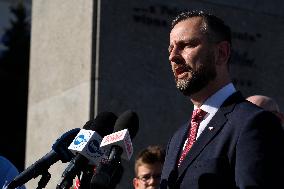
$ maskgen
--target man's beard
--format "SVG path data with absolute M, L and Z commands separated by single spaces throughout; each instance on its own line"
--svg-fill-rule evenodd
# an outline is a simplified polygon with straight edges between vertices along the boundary
M 214 63 L 215 62 L 211 61 L 215 59 L 210 59 L 210 56 L 208 56 L 205 61 L 206 62 L 205 65 L 203 64 L 198 67 L 197 70 L 193 70 L 190 68 L 186 69 L 190 72 L 191 72 L 191 78 L 189 79 L 185 79 L 179 80 L 176 82 L 176 86 L 183 94 L 187 96 L 191 96 L 193 94 L 198 92 L 202 89 L 207 86 L 209 82 L 216 78 L 216 68 Z

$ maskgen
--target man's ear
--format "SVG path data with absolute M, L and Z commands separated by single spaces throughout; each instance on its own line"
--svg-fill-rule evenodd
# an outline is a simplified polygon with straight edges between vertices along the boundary
M 133 181 L 133 185 L 135 189 L 138 189 L 139 184 L 139 180 L 136 178 L 134 178 Z
M 227 64 L 228 61 L 231 53 L 231 49 L 230 45 L 228 41 L 222 41 L 217 44 L 217 62 L 215 63 L 220 64 Z

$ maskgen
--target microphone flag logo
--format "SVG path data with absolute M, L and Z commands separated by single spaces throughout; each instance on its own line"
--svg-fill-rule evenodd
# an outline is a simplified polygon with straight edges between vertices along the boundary
M 83 142 L 87 142 L 88 141 L 84 138 L 85 136 L 84 135 L 80 135 L 74 139 L 74 144 L 77 145 L 78 145 Z
M 75 154 L 79 153 L 84 156 L 89 160 L 89 164 L 94 165 L 95 165 L 101 161 L 99 160 L 105 156 L 106 149 L 101 149 L 100 146 L 102 139 L 102 138 L 97 132 L 90 130 L 81 129 L 80 131 L 75 138 L 68 148 L 73 154 Z

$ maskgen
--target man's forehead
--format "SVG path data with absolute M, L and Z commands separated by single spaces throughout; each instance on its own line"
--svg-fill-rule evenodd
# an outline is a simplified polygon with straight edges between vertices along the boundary
M 176 24 L 173 28 L 170 33 L 170 38 L 178 39 L 180 40 L 184 40 L 185 36 L 188 34 L 200 33 L 201 32 L 202 22 L 201 18 L 197 17 L 199 18 L 193 18 L 187 19 Z
M 170 41 L 169 39 L 170 45 L 170 46 L 173 45 L 181 43 L 185 43 L 192 42 L 200 40 L 201 40 L 206 36 L 200 31 L 195 31 L 197 32 L 186 33 L 178 35 L 174 35 L 170 36 Z

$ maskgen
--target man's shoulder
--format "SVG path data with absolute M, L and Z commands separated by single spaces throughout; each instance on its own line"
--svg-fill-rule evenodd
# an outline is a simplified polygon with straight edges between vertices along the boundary
M 246 125 L 244 124 L 249 122 L 252 123 L 254 123 L 263 124 L 269 122 L 274 124 L 278 124 L 279 120 L 278 119 L 272 112 L 265 110 L 258 106 L 246 100 L 242 102 L 236 104 L 232 112 L 231 112 L 226 116 L 229 120 L 238 122 L 242 122 L 242 125 Z
M 239 115 L 237 114 L 244 115 L 253 115 L 261 112 L 264 111 L 263 109 L 250 102 L 245 99 L 240 91 L 237 91 L 227 98 L 223 104 L 221 106 L 218 111 L 220 112 L 224 112 L 226 114 Z
M 259 114 L 271 114 L 271 112 L 267 111 L 260 107 L 246 100 L 245 100 L 241 102 L 236 104 L 235 108 L 234 108 L 233 112 L 238 113 L 244 114 L 248 116 L 251 115 L 251 116 Z

